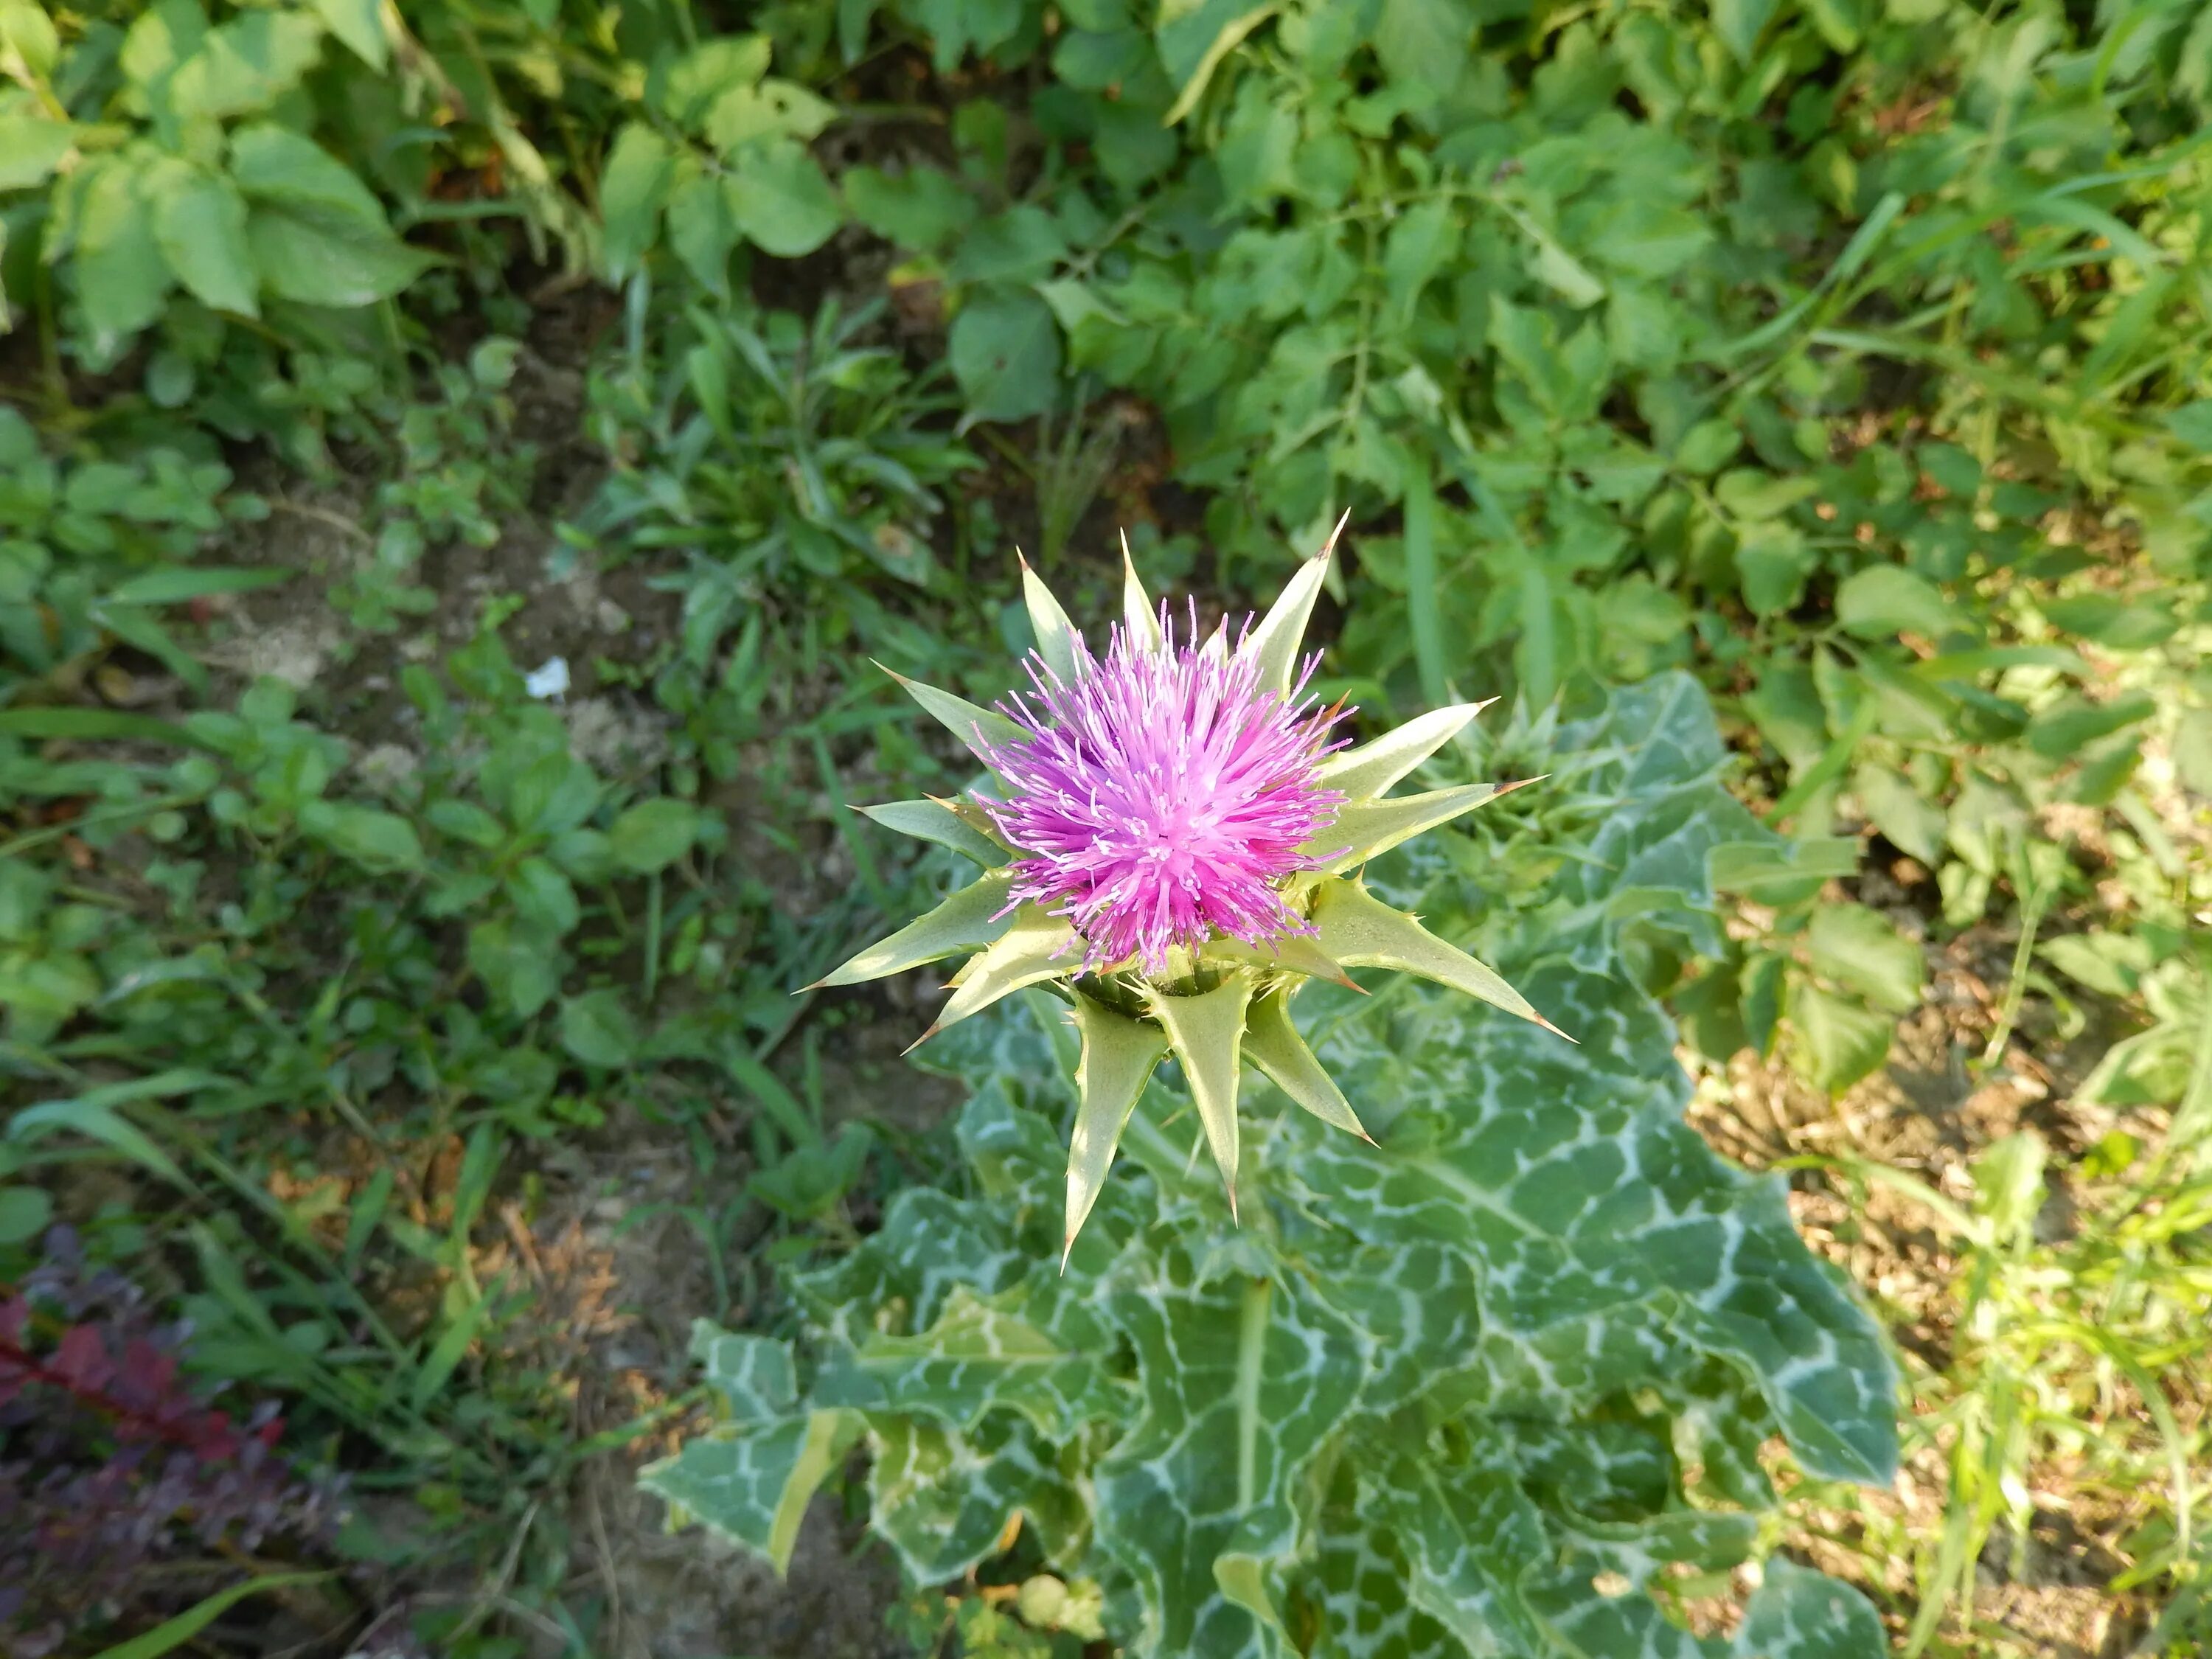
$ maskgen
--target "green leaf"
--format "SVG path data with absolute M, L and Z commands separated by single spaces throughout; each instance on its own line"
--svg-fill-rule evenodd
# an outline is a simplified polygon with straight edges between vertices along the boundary
M 1863 763 L 1852 774 L 1852 787 L 1875 827 L 1896 846 L 1933 870 L 1936 866 L 1945 840 L 1947 817 L 1940 807 L 1925 799 L 1907 778 L 1893 769 Z
M 1048 586 L 1024 560 L 1021 565 L 1023 587 L 1026 609 L 1030 621 L 1038 657 L 1063 683 L 1073 684 L 1078 677 L 1080 635 Z
M 799 1407 L 793 1358 L 790 1342 L 750 1334 L 731 1334 L 702 1318 L 694 1322 L 690 1343 L 691 1356 L 702 1367 L 707 1384 L 720 1399 L 724 1413 L 733 1423 L 743 1427 L 770 1423 L 795 1415 Z
M 384 214 L 374 196 L 355 173 L 312 140 L 278 125 L 259 124 L 241 127 L 231 134 L 229 173 L 234 185 L 250 199 L 310 219 L 357 228 L 363 232 L 386 230 Z
M 916 702 L 988 766 L 991 764 L 990 749 L 1018 745 L 1026 739 L 1024 731 L 1009 718 L 993 710 L 982 708 L 953 694 L 885 670 Z
M 1123 541 L 1124 572 L 1122 602 L 1122 625 L 1133 648 L 1156 653 L 1164 648 L 1164 637 L 1159 613 L 1152 602 L 1135 568 L 1125 537 Z
M 1824 904 L 1814 912 L 1808 939 L 1810 960 L 1814 971 L 1894 1013 L 1904 1013 L 1919 1002 L 1925 966 L 1919 946 L 1901 936 L 1881 917 L 1861 904 Z
M 1797 1041 L 1792 1054 L 1808 1081 L 1832 1094 L 1838 1093 L 1879 1068 L 1888 1052 L 1896 1022 L 1890 1014 L 1870 1009 L 1853 998 L 1832 993 L 1809 983 L 1792 984 L 1789 996 L 1789 1014 Z
M 617 817 L 609 830 L 610 852 L 617 866 L 633 873 L 647 874 L 666 868 L 690 850 L 700 831 L 702 818 L 698 809 L 687 801 L 670 797 L 657 797 L 632 805 Z
M 379 809 L 319 799 L 308 802 L 299 811 L 301 829 L 349 860 L 378 872 L 419 872 L 424 866 L 423 851 L 413 825 L 406 818 Z
M 1006 912 L 1012 873 L 1003 869 L 992 871 L 883 940 L 858 953 L 808 989 L 861 983 L 905 971 L 962 952 L 985 948 L 1004 935 L 1013 923 Z
M 1165 118 L 1166 125 L 1176 125 L 1195 107 L 1217 68 L 1255 27 L 1279 9 L 1279 0 L 1265 0 L 1255 5 L 1249 0 L 1164 0 L 1153 33 L 1159 60 L 1177 94 Z
M 1378 799 L 1456 735 L 1496 698 L 1478 702 L 1454 704 L 1426 712 L 1371 740 L 1326 758 L 1318 768 L 1319 780 L 1325 787 L 1343 792 L 1351 804 Z
M 1474 997 L 1550 1030 L 1556 1030 L 1492 969 L 1433 935 L 1417 921 L 1378 901 L 1357 880 L 1331 879 L 1319 887 L 1311 914 L 1322 950 L 1346 967 L 1376 966 L 1416 974 Z
M 88 163 L 79 209 L 73 271 L 86 322 L 108 347 L 148 325 L 159 316 L 173 280 L 154 233 L 151 207 L 143 191 L 141 169 L 127 158 L 104 157 Z
M 31 114 L 0 114 L 0 191 L 30 189 L 45 183 L 76 142 L 76 130 L 70 123 Z
M 948 273 L 956 283 L 1024 287 L 1045 280 L 1069 250 L 1054 218 L 1040 206 L 1020 204 L 976 225 L 963 237 Z
M 294 579 L 294 571 L 202 566 L 150 570 L 126 579 L 109 590 L 103 604 L 156 607 L 175 605 L 209 596 L 252 592 L 278 586 Z
M 1076 1076 L 1079 1103 L 1072 1132 L 1066 1178 L 1066 1220 L 1063 1264 L 1104 1185 L 1123 1129 L 1167 1047 L 1167 1040 L 1159 1029 L 1111 1012 L 1090 997 L 1079 994 L 1073 1000 L 1073 1019 L 1082 1043 Z
M 155 234 L 165 260 L 182 286 L 209 307 L 258 318 L 258 275 L 246 237 L 247 204 L 228 178 L 173 158 L 166 158 L 149 174 L 148 192 L 153 198 Z
M 976 809 L 933 798 L 862 806 L 857 809 L 870 819 L 899 833 L 948 848 L 988 870 L 1006 864 L 1010 855 L 1008 849 L 992 836 L 985 826 L 988 823 Z
M 499 1003 L 519 1018 L 528 1019 L 544 1007 L 557 989 L 560 963 L 542 940 L 513 927 L 505 919 L 493 919 L 473 925 L 468 936 L 467 956 L 470 967 Z
M 1236 1208 L 1239 1151 L 1239 1130 L 1237 1106 L 1243 1040 L 1252 989 L 1249 979 L 1237 974 L 1212 990 L 1195 996 L 1169 995 L 1146 987 L 1147 1008 L 1160 1023 L 1189 1086 L 1209 1147 L 1227 1188 L 1232 1215 Z
M 74 1097 L 42 1102 L 17 1110 L 7 1123 L 6 1139 L 19 1145 L 29 1145 L 58 1130 L 78 1134 L 103 1145 L 175 1184 L 188 1187 L 191 1184 L 175 1164 L 146 1133 L 122 1115 L 119 1106 L 193 1092 L 219 1080 L 204 1073 L 179 1069 L 96 1086 Z
M 1863 638 L 1878 639 L 1910 632 L 1938 642 L 1956 627 L 1954 610 L 1934 584 L 1917 573 L 1897 565 L 1877 565 L 1853 573 L 1838 589 L 1835 603 L 1837 619 L 1846 631 Z
M 246 227 L 247 240 L 262 288 L 278 297 L 304 304 L 340 308 L 369 305 L 397 295 L 436 261 L 431 255 L 407 246 L 384 228 L 268 207 L 252 209 Z
M 1013 422 L 1047 413 L 1054 404 L 1061 362 L 1061 343 L 1050 307 L 1033 292 L 994 292 L 981 295 L 963 307 L 953 322 L 948 342 L 948 362 L 968 401 L 963 429 L 981 422 Z
M 178 65 L 166 88 L 167 101 L 176 116 L 188 121 L 227 118 L 268 108 L 295 87 L 319 57 L 323 29 L 319 21 L 294 12 L 247 11 L 206 32 L 195 52 Z
M 976 200 L 953 175 L 939 168 L 915 165 L 895 175 L 864 164 L 847 169 L 840 178 L 846 205 L 855 219 L 879 235 L 903 247 L 921 252 L 942 254 L 956 241 L 976 217 Z
M 51 1219 L 52 1203 L 47 1192 L 36 1187 L 10 1186 L 0 1188 L 0 1247 L 17 1246 L 40 1237 Z
M 729 296 L 728 264 L 740 234 L 730 197 L 719 179 L 706 172 L 691 155 L 683 155 L 674 162 L 666 211 L 667 239 L 684 267 L 711 295 L 724 300 Z
M 191 1607 L 142 1634 L 100 1650 L 94 1659 L 157 1659 L 196 1639 L 205 1629 L 238 1603 L 254 1595 L 319 1584 L 337 1576 L 335 1570 L 261 1573 L 204 1597 Z
M 838 1467 L 861 1428 L 857 1416 L 843 1411 L 826 1409 L 758 1428 L 732 1438 L 696 1437 L 677 1455 L 642 1469 L 639 1485 L 720 1534 L 766 1558 L 780 1576 L 787 1571 L 806 1508 L 823 1480 Z
M 747 239 L 769 254 L 783 258 L 799 258 L 823 246 L 842 222 L 841 203 L 817 162 L 799 143 L 781 139 L 761 148 L 749 148 L 738 155 L 724 182 L 732 222 Z
M 574 1056 L 586 1064 L 611 1070 L 628 1066 L 637 1055 L 640 1040 L 635 1021 L 619 992 L 604 987 L 562 1000 L 560 1015 L 560 1036 L 563 1047 Z
M 624 282 L 654 242 L 674 174 L 673 151 L 666 140 L 647 124 L 634 121 L 624 125 L 617 134 L 599 181 L 599 201 L 604 229 L 603 251 L 610 281 Z
M 1768 521 L 1745 525 L 1734 557 L 1746 605 L 1759 617 L 1772 617 L 1793 609 L 1802 597 L 1807 579 L 1818 566 L 1818 556 L 1800 531 L 1785 522 Z
M 1504 783 L 1480 783 L 1389 799 L 1351 802 L 1340 810 L 1335 818 L 1300 848 L 1301 855 L 1324 860 L 1312 866 L 1325 873 L 1342 873 L 1410 839 L 1538 779 Z
M 1290 1019 L 1287 993 L 1276 989 L 1258 999 L 1252 1006 L 1243 1040 L 1243 1054 L 1299 1106 L 1322 1121 L 1371 1141 L 1340 1088 L 1315 1056 Z
M 1778 0 L 1712 0 L 1711 9 L 1715 31 L 1740 64 L 1749 65 L 1754 55 L 1759 39 L 1778 9 Z
M 383 26 L 380 0 L 311 0 L 312 6 L 330 32 L 373 70 L 383 72 L 390 61 L 390 44 Z
M 113 740 L 163 743 L 204 748 L 210 746 L 188 729 L 157 717 L 106 708 L 25 707 L 0 709 L 0 735 L 39 739 Z

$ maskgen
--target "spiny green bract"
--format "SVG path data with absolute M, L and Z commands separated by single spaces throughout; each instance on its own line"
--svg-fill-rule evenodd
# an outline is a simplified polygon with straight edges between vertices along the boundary
M 1763 1463 L 1779 1438 L 1811 1476 L 1884 1484 L 1895 1468 L 1894 1376 L 1873 1323 L 1793 1234 L 1780 1182 L 1732 1170 L 1681 1121 L 1689 1085 L 1673 1054 L 1676 1032 L 1636 965 L 1709 950 L 1717 929 L 1709 862 L 1772 841 L 1716 781 L 1725 753 L 1695 684 L 1666 676 L 1559 730 L 1540 836 L 1516 824 L 1478 865 L 1443 836 L 1402 850 L 1370 874 L 1379 896 L 1479 934 L 1587 1040 L 1578 1048 L 1410 980 L 1370 999 L 1318 982 L 1308 1025 L 1380 1144 L 1336 1133 L 1255 1080 L 1243 1228 L 1224 1231 L 1212 1183 L 1164 1123 L 1186 1103 L 1163 1080 L 1126 1126 L 1124 1173 L 1101 1196 L 1066 1276 L 1050 1258 L 1061 1221 L 1062 1134 L 1079 1108 L 1065 1075 L 1077 1037 L 1034 988 L 1003 1018 L 965 1023 L 927 1051 L 927 1064 L 963 1082 L 962 1193 L 911 1188 L 889 1203 L 880 1229 L 833 1261 L 786 1279 L 802 1342 L 701 1329 L 696 1349 L 726 1420 L 644 1477 L 676 1509 L 782 1564 L 811 1496 L 866 1441 L 869 1524 L 915 1585 L 949 1583 L 994 1555 L 1012 1516 L 1052 1571 L 1103 1586 L 1108 1634 L 1131 1659 L 1868 1659 L 1886 1650 L 1875 1611 L 1851 1589 L 1773 1553 L 1775 1495 Z M 1686 1575 L 1722 1583 L 1749 1558 L 1764 1570 L 1732 1635 L 1693 1635 L 1674 1603 Z
M 1464 702 L 1435 711 L 1358 747 L 1316 757 L 1314 787 L 1341 797 L 1341 805 L 1302 848 L 1303 859 L 1279 878 L 1282 903 L 1308 930 L 1252 939 L 1217 929 L 1194 945 L 1174 945 L 1152 966 L 1136 954 L 1108 963 L 1060 911 L 1019 896 L 1016 877 L 1028 852 L 1005 835 L 1003 817 L 970 801 L 925 799 L 864 809 L 885 826 L 952 848 L 982 866 L 985 873 L 925 915 L 854 956 L 818 983 L 830 987 L 864 982 L 972 951 L 927 1039 L 1030 985 L 1048 984 L 1067 1003 L 1081 1048 L 1074 1072 L 1080 1097 L 1067 1164 L 1063 1261 L 1101 1191 L 1129 1115 L 1161 1060 L 1171 1052 L 1179 1062 L 1234 1212 L 1240 1153 L 1237 1092 L 1246 1061 L 1319 1120 L 1366 1138 L 1356 1113 L 1289 1018 L 1290 1002 L 1311 978 L 1352 987 L 1348 967 L 1399 969 L 1443 984 L 1557 1031 L 1496 972 L 1372 895 L 1359 876 L 1367 860 L 1521 786 L 1485 782 L 1391 799 L 1387 793 L 1488 705 Z M 1235 646 L 1259 694 L 1285 706 L 1295 692 L 1301 641 L 1336 539 L 1301 566 L 1265 618 Z M 1024 563 L 1024 582 L 1042 684 L 1060 688 L 1115 671 L 1118 657 L 1098 667 L 1047 586 Z M 909 692 L 990 768 L 1000 789 L 1006 757 L 1032 735 L 1013 720 L 930 686 L 901 679 Z M 1126 550 L 1121 647 L 1162 653 L 1171 647 Z

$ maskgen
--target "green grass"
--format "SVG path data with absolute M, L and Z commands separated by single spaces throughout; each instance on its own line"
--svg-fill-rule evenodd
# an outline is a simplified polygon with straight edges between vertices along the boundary
M 793 994 L 938 880 L 851 805 L 961 787 L 963 765 L 871 662 L 989 700 L 1025 637 L 1012 552 L 1024 545 L 1081 616 L 1114 609 L 1121 526 L 1154 585 L 1245 603 L 1352 509 L 1321 683 L 1384 717 L 1498 690 L 1530 717 L 1675 665 L 1699 675 L 1741 758 L 1732 787 L 1790 844 L 1716 869 L 1726 925 L 1635 940 L 1639 973 L 1669 991 L 1723 1149 L 1788 1172 L 1804 1224 L 1891 1324 L 1907 1380 L 1905 1484 L 1896 1495 L 1799 1485 L 1772 1540 L 1869 1590 L 1903 1653 L 2190 1652 L 2212 1638 L 2206 1608 L 2212 1010 L 2203 942 L 2212 778 L 2212 291 L 2204 277 L 2212 21 L 2191 6 L 1976 8 L 1956 0 L 1528 8 L 1429 0 L 1153 15 L 1113 2 L 741 7 L 307 3 L 163 7 L 0 2 L 0 1285 L 29 1271 L 54 1220 L 194 1325 L 198 1370 L 284 1404 L 292 1455 L 349 1473 L 366 1517 L 338 1543 L 229 1565 L 344 1565 L 291 1615 L 356 1635 L 386 1605 L 453 1654 L 649 1651 L 668 1599 L 609 1590 L 642 1562 L 647 1521 L 608 1535 L 599 1498 L 698 1406 L 681 1352 L 691 1315 L 780 1329 L 781 1266 L 846 1252 L 902 1187 L 956 1178 L 940 1098 L 899 1063 L 905 1003 Z M 915 1642 L 1026 1652 L 1018 1549 L 1005 1573 L 910 1612 Z M 68 1636 L 86 1654 L 185 1610 L 155 1573 L 143 1603 Z M 1557 849 L 1466 840 L 1456 855 L 1533 887 Z M 560 706 L 526 685 L 556 653 L 572 678 Z M 269 1631 L 288 1592 L 220 1615 Z M 253 676 L 289 651 L 307 684 Z

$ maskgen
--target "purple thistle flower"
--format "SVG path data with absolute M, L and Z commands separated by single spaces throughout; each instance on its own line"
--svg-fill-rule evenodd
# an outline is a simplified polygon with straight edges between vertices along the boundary
M 1194 610 L 1180 646 L 1164 604 L 1158 647 L 1115 626 L 1103 661 L 1075 638 L 1076 674 L 1066 682 L 1034 656 L 1029 665 L 1034 696 L 1014 695 L 1000 709 L 1027 733 L 1024 742 L 990 745 L 985 758 L 1003 781 L 1007 798 L 978 801 L 1017 852 L 1012 902 L 1036 902 L 1069 921 L 1085 942 L 1086 969 L 1136 957 L 1149 973 L 1162 972 L 1171 945 L 1195 949 L 1218 933 L 1257 945 L 1315 928 L 1284 902 L 1284 878 L 1324 861 L 1300 851 L 1334 820 L 1346 796 L 1319 785 L 1317 764 L 1334 748 L 1328 733 L 1346 711 L 1303 695 L 1316 661 L 1310 659 L 1288 696 L 1261 689 L 1252 655 L 1228 646 L 1225 628 L 1200 643 Z

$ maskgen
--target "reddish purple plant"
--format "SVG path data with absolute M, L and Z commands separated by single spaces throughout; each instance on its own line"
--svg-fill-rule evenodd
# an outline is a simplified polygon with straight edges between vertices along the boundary
M 1218 934 L 1255 944 L 1316 930 L 1283 900 L 1283 878 L 1322 862 L 1301 849 L 1334 819 L 1346 796 L 1322 786 L 1316 772 L 1342 710 L 1303 695 L 1313 659 L 1287 693 L 1264 686 L 1243 636 L 1232 651 L 1224 628 L 1201 644 L 1194 612 L 1180 644 L 1164 603 L 1159 644 L 1139 643 L 1117 625 L 1103 662 L 1075 638 L 1075 674 L 1065 679 L 1037 656 L 1029 661 L 1034 696 L 1014 695 L 1000 707 L 1024 732 L 1022 742 L 992 745 L 987 759 L 1003 783 L 1006 799 L 980 803 L 1010 845 L 1018 848 L 1007 909 L 1031 901 L 1071 922 L 1083 940 L 1088 969 L 1136 957 L 1150 973 L 1164 972 L 1170 945 L 1196 951 Z
M 179 1370 L 186 1327 L 156 1324 L 141 1292 L 111 1271 L 88 1273 L 73 1232 L 56 1227 L 46 1239 L 45 1261 L 16 1286 L 0 1286 L 0 1649 L 15 1659 L 39 1659 L 88 1622 L 105 1621 L 142 1602 L 144 1569 L 168 1557 L 227 1544 L 251 1551 L 273 1533 L 313 1541 L 326 1535 L 335 1516 L 335 1488 L 303 1482 L 276 1450 L 283 1425 L 272 1401 L 239 1421 L 194 1394 Z M 173 1611 L 157 1601 L 147 1611 Z

